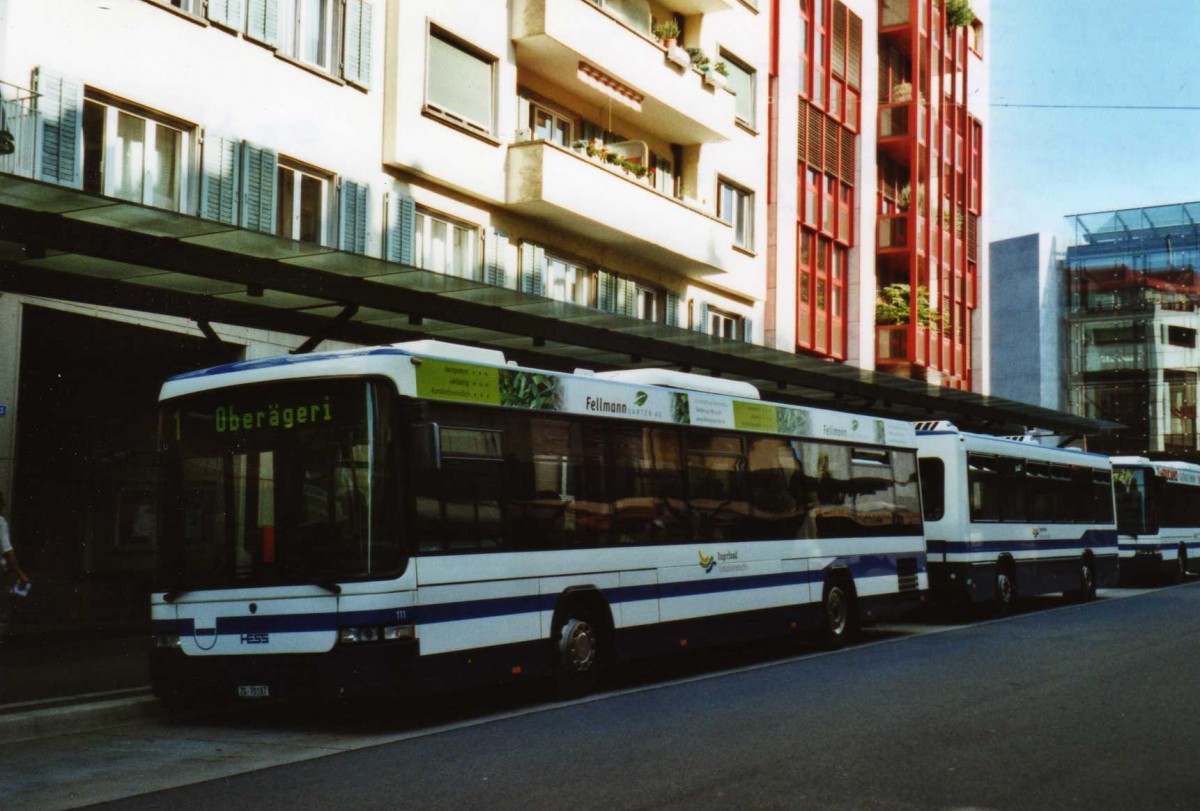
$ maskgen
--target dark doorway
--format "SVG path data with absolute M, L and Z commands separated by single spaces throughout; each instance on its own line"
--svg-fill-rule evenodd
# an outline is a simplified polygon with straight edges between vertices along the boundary
M 24 619 L 39 630 L 101 629 L 114 630 L 144 626 L 148 619 L 148 593 L 154 557 L 155 412 L 159 386 L 172 374 L 239 359 L 242 348 L 160 330 L 27 305 L 23 311 L 17 418 L 16 472 L 12 521 L 23 564 L 37 583 L 38 609 Z

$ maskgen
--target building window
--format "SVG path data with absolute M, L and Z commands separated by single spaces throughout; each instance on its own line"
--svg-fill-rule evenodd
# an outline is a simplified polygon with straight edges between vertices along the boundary
M 280 158 L 278 169 L 278 197 L 276 213 L 276 235 L 296 240 L 321 244 L 325 244 L 330 202 L 330 190 L 332 176 L 315 169 Z
M 479 266 L 477 247 L 479 242 L 477 229 L 451 220 L 430 212 L 418 209 L 415 219 L 414 264 L 420 268 L 458 277 L 474 279 L 479 277 Z
M 552 255 L 546 255 L 546 278 L 544 294 L 551 299 L 578 304 L 584 306 L 590 306 L 589 275 L 586 267 Z
M 740 339 L 742 319 L 738 316 L 708 306 L 707 311 L 708 322 L 707 331 L 710 336 L 731 339 Z
M 84 159 L 84 191 L 174 211 L 185 210 L 188 198 L 188 170 L 192 137 L 191 128 L 179 123 L 170 123 L 144 113 L 118 107 L 106 101 L 88 98 L 84 102 L 83 121 Z
M 426 109 L 469 129 L 490 136 L 493 132 L 494 110 L 494 75 L 495 59 L 467 46 L 442 31 L 430 29 L 426 81 Z
M 728 87 L 736 93 L 735 110 L 736 120 L 750 127 L 755 127 L 755 71 L 744 64 L 735 57 L 722 50 L 721 57 L 726 65 L 728 73 Z
M 655 291 L 648 288 L 637 285 L 635 287 L 635 311 L 634 316 L 639 319 L 650 321 L 658 321 L 657 295 Z
M 280 39 L 280 53 L 331 72 L 336 64 L 335 44 L 335 0 L 280 0 L 278 7 Z
M 720 179 L 718 191 L 718 217 L 733 227 L 735 245 L 748 250 L 753 250 L 753 193 Z
M 546 141 L 568 148 L 574 141 L 574 120 L 568 116 L 544 106 L 530 102 L 530 121 L 529 125 L 534 139 Z
M 969 26 L 968 37 L 968 43 L 971 50 L 977 55 L 983 57 L 983 23 L 977 19 Z

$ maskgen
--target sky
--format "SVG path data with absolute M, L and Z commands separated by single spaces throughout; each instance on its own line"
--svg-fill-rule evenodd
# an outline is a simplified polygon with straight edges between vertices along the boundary
M 984 56 L 990 63 L 990 241 L 1037 232 L 1064 234 L 1065 215 L 1200 200 L 1200 0 L 991 0 Z M 1104 109 L 1007 107 L 1003 105 L 1097 105 Z M 1120 109 L 1136 106 L 1193 107 L 1185 110 Z

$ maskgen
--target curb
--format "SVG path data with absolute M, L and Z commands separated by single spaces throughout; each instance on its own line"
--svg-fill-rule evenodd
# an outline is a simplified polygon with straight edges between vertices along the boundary
M 159 701 L 152 696 L 148 688 L 141 688 L 42 701 L 28 702 L 0 707 L 0 745 L 59 735 L 91 731 L 138 721 L 162 717 L 166 714 Z

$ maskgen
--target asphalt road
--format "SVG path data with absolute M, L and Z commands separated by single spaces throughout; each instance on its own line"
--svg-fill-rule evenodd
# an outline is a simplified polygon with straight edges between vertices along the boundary
M 115 802 L 111 807 L 173 809 L 232 807 L 543 808 L 1194 808 L 1200 798 L 1200 779 L 1193 764 L 1200 737 L 1200 582 L 1085 605 L 1033 610 L 1010 619 L 959 626 L 887 626 L 861 645 L 829 654 L 782 652 L 778 646 L 628 673 L 615 690 L 578 702 L 555 704 L 513 689 L 426 703 L 404 722 L 384 713 L 337 717 L 284 707 L 141 732 L 151 753 L 158 735 L 178 752 L 160 766 L 145 756 L 142 783 L 128 762 L 118 768 L 127 794 L 150 791 Z M 65 768 L 92 755 L 95 774 L 103 778 L 104 749 L 133 747 L 139 733 L 129 732 L 67 747 Z M 105 792 L 78 791 L 71 805 L 114 794 L 112 774 Z M 226 776 L 207 780 L 214 759 L 223 760 Z M 27 784 L 17 798 L 35 799 L 37 785 Z M 54 750 L 28 753 L 44 764 Z

